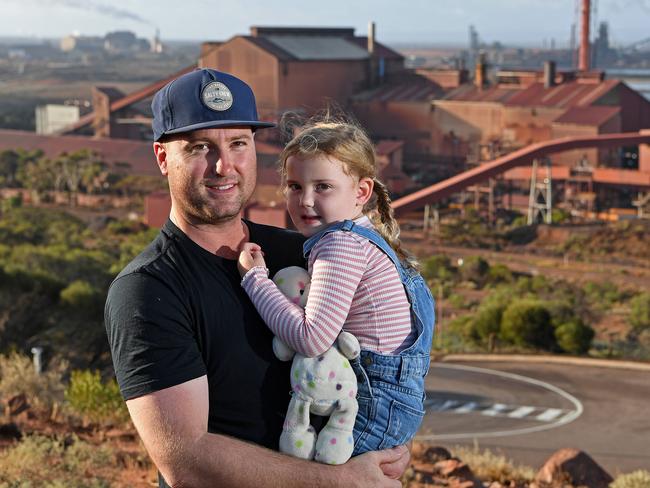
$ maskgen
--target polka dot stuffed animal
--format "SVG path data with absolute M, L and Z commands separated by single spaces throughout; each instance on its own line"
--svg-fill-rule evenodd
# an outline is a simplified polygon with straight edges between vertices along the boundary
M 313 459 L 319 462 L 329 464 L 342 464 L 350 458 L 354 447 L 353 432 L 358 406 L 356 398 L 357 388 L 357 381 L 349 360 L 358 357 L 360 350 L 359 342 L 352 334 L 342 331 L 334 345 L 320 356 L 309 358 L 296 353 L 276 336 L 273 342 L 274 352 L 279 359 L 286 361 L 293 359 L 291 374 L 292 397 L 288 409 L 279 443 L 280 451 L 304 459 Z M 273 279 L 280 290 L 292 301 L 304 307 L 309 289 L 309 275 L 303 268 L 289 267 L 279 271 Z M 310 413 L 322 416 L 329 416 L 327 423 L 318 434 L 310 424 Z

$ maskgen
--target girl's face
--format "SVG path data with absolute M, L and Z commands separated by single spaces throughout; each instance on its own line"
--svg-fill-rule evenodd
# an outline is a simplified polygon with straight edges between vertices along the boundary
M 287 205 L 290 216 L 295 226 L 303 235 L 308 237 L 318 232 L 329 224 L 348 219 L 354 219 L 361 216 L 363 206 L 371 196 L 373 188 L 373 181 L 369 178 L 359 178 L 344 171 L 344 163 L 334 157 L 321 154 L 304 157 L 296 156 L 290 156 L 286 161 L 287 179 Z

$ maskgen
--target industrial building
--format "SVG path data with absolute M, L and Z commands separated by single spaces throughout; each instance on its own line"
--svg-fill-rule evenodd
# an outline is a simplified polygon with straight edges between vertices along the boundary
M 252 27 L 248 35 L 238 35 L 224 42 L 204 42 L 196 65 L 228 71 L 248 82 L 256 94 L 260 119 L 278 122 L 286 111 L 308 116 L 333 104 L 354 115 L 373 137 L 383 162 L 382 174 L 397 197 L 413 191 L 416 184 L 425 185 L 456 175 L 553 139 L 583 141 L 562 151 L 535 153 L 540 172 L 534 171 L 527 156 L 502 166 L 468 182 L 475 194 L 488 194 L 491 202 L 508 195 L 496 204 L 511 206 L 531 189 L 531 180 L 553 180 L 553 201 L 567 203 L 569 210 L 592 210 L 615 206 L 629 207 L 635 201 L 642 201 L 650 190 L 650 154 L 645 145 L 647 134 L 626 146 L 619 143 L 629 139 L 605 136 L 650 130 L 650 101 L 619 80 L 607 79 L 604 73 L 591 70 L 589 51 L 589 0 L 582 0 L 583 18 L 578 70 L 557 70 L 552 59 L 538 70 L 506 70 L 489 76 L 485 59 L 479 52 L 472 81 L 465 69 L 405 69 L 404 56 L 377 41 L 373 22 L 365 36 L 358 36 L 351 28 Z M 93 110 L 59 133 L 92 136 L 94 140 L 150 139 L 150 114 L 137 108 L 157 91 L 173 78 L 196 67 L 192 66 L 127 96 L 108 86 L 93 89 Z M 278 130 L 261 131 L 257 149 L 262 148 L 261 181 L 271 187 L 278 184 L 270 169 L 284 139 Z M 268 189 L 260 192 L 257 204 L 274 206 L 276 201 Z M 426 191 L 417 203 L 421 207 L 439 199 Z M 76 137 L 81 148 L 88 139 Z

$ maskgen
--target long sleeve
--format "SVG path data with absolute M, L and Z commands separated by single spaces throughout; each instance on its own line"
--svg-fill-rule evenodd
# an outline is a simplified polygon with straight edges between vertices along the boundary
M 242 281 L 242 286 L 249 296 L 263 319 L 272 331 L 291 347 L 301 354 L 310 357 L 320 355 L 333 344 L 347 319 L 354 296 L 368 264 L 368 259 L 362 243 L 355 237 L 343 232 L 336 232 L 325 235 L 312 250 L 309 261 L 311 272 L 311 285 L 307 302 L 304 309 L 288 300 L 269 278 L 263 268 L 252 268 Z

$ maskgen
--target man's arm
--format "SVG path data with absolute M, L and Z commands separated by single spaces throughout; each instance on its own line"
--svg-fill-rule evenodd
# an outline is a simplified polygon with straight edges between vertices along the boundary
M 340 466 L 328 466 L 291 457 L 223 435 L 207 433 L 208 415 L 208 386 L 206 376 L 127 401 L 129 412 L 151 458 L 169 485 L 173 487 L 258 487 L 262 488 L 325 487 L 364 487 L 397 488 L 402 486 L 397 479 L 406 468 L 410 457 L 405 447 L 363 454 Z

